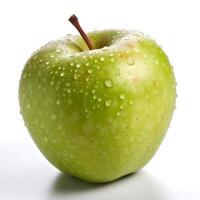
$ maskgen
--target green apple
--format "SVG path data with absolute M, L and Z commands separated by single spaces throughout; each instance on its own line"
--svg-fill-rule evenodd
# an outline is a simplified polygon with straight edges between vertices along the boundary
M 25 65 L 21 78 L 19 88 L 19 98 L 20 108 L 25 124 L 38 148 L 53 165 L 64 172 L 91 182 L 108 182 L 137 171 L 145 165 L 153 156 L 163 140 L 171 119 L 175 105 L 176 93 L 176 83 L 172 67 L 165 53 L 152 39 L 136 32 L 121 30 L 106 30 L 102 31 L 95 31 L 88 34 L 89 38 L 93 41 L 93 49 L 89 50 L 82 37 L 69 35 L 63 38 L 49 43 L 34 53 Z

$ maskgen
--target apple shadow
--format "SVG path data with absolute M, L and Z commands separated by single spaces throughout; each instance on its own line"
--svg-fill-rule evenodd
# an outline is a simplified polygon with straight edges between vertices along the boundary
M 166 185 L 156 178 L 152 176 L 149 172 L 144 171 L 140 171 L 140 172 L 133 174 L 128 175 L 121 178 L 115 181 L 108 183 L 103 183 L 99 184 L 95 183 L 89 183 L 68 175 L 60 173 L 56 178 L 52 186 L 48 195 L 48 200 L 63 199 L 67 200 L 70 199 L 99 200 L 108 200 L 112 199 L 119 200 L 123 199 L 124 200 L 130 200 L 134 199 L 141 200 L 166 200 L 170 199 L 169 195 L 171 190 Z
M 101 187 L 101 184 L 91 183 L 87 182 L 72 176 L 68 175 L 69 174 L 60 173 L 56 178 L 52 188 L 52 192 L 56 194 L 60 194 L 69 193 L 79 192 L 83 191 L 90 190 Z

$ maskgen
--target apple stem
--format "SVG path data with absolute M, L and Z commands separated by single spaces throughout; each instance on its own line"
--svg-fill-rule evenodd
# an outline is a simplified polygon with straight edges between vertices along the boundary
M 83 30 L 80 25 L 78 19 L 76 15 L 72 15 L 68 20 L 73 24 L 80 34 L 84 40 L 90 50 L 94 49 L 94 45 L 93 42 Z

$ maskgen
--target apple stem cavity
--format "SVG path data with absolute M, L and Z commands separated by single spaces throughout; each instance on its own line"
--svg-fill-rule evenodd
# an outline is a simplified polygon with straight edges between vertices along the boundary
M 93 42 L 83 30 L 79 23 L 78 19 L 76 15 L 72 15 L 68 20 L 71 22 L 78 31 L 84 40 L 90 50 L 94 49 L 94 45 Z

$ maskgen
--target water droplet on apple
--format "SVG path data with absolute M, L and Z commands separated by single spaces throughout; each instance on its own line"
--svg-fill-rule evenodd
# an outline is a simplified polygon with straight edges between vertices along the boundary
M 135 53 L 139 53 L 139 49 L 136 47 L 134 47 L 133 50 Z
M 45 135 L 44 140 L 47 144 L 48 143 L 48 139 Z
M 92 91 L 92 95 L 93 94 L 97 91 L 93 89 Z
M 26 96 L 26 93 L 23 93 L 22 98 L 23 96 L 23 100 Z
M 94 69 L 89 69 L 88 72 L 90 74 L 92 74 L 93 70 Z
M 144 56 L 142 57 L 147 58 L 147 55 L 145 54 L 142 55 Z
M 25 73 L 24 72 L 23 79 L 26 79 L 27 78 L 27 74 Z
M 129 36 L 125 36 L 124 39 L 125 40 L 129 40 Z
M 104 57 L 100 57 L 100 61 L 104 62 L 103 61 L 106 59 Z
M 95 88 L 97 89 L 99 85 L 99 81 L 96 81 L 96 83 L 94 87 Z
M 116 71 L 115 72 L 118 77 L 120 74 L 120 69 L 116 69 Z
M 175 106 L 174 104 L 174 111 L 177 107 L 176 104 Z
M 71 89 L 69 87 L 67 90 L 68 93 L 71 93 Z
M 96 95 L 93 95 L 93 98 L 94 100 L 98 98 L 97 97 Z
M 57 116 L 54 114 L 52 114 L 51 117 L 54 121 L 55 120 Z
M 54 58 L 54 55 L 50 55 L 51 58 Z
M 129 104 L 132 105 L 133 103 L 133 101 L 131 100 L 129 100 Z
M 68 54 L 67 53 L 68 57 L 73 58 L 74 56 L 74 54 Z
M 120 107 L 120 108 L 122 111 L 124 107 L 123 106 L 122 104 Z
M 105 80 L 104 85 L 107 87 L 112 87 L 112 80 Z
M 73 74 L 75 75 L 73 76 L 75 80 L 79 77 L 78 76 L 77 74 Z
M 131 66 L 135 64 L 135 62 L 133 58 L 132 57 L 128 57 L 127 60 L 127 64 Z
M 74 38 L 73 35 L 69 34 L 68 35 L 67 33 L 66 38 L 71 40 L 72 39 Z
M 94 60 L 95 63 L 99 62 L 97 61 L 99 60 Z
M 54 81 L 52 80 L 50 83 L 50 85 L 54 85 Z
M 102 48 L 102 51 L 108 51 L 108 47 L 106 46 Z
M 125 99 L 125 95 L 124 94 L 120 94 L 120 99 L 124 100 Z
M 86 115 L 86 118 L 89 118 L 89 115 Z
M 60 104 L 60 100 L 57 100 L 56 103 L 58 106 Z
M 84 65 L 89 66 L 89 62 L 88 62 Z
M 110 107 L 112 103 L 112 101 L 110 100 L 106 100 L 105 102 L 105 106 Z
M 86 82 L 90 81 L 89 80 L 89 78 L 86 78 Z
M 117 112 L 117 116 L 120 116 L 122 114 L 119 112 Z
M 35 55 L 33 58 L 33 60 L 36 60 L 38 56 L 39 55 Z
M 115 61 L 114 58 L 111 58 L 110 61 L 113 62 Z
M 76 65 L 77 68 L 80 68 L 81 66 L 80 62 L 79 64 L 78 62 Z
M 99 97 L 97 101 L 100 102 L 103 100 L 100 98 Z
M 43 59 L 40 59 L 39 62 L 42 63 L 43 61 Z
M 62 72 L 61 71 L 60 76 L 64 76 L 65 74 L 66 73 Z
M 74 66 L 74 65 L 73 61 L 71 64 L 70 62 L 70 66 Z
M 58 130 L 62 130 L 63 127 L 60 125 L 58 125 Z
M 61 52 L 61 49 L 56 49 L 57 54 L 58 53 Z
M 48 65 L 49 63 L 49 61 L 48 61 L 44 64 Z

